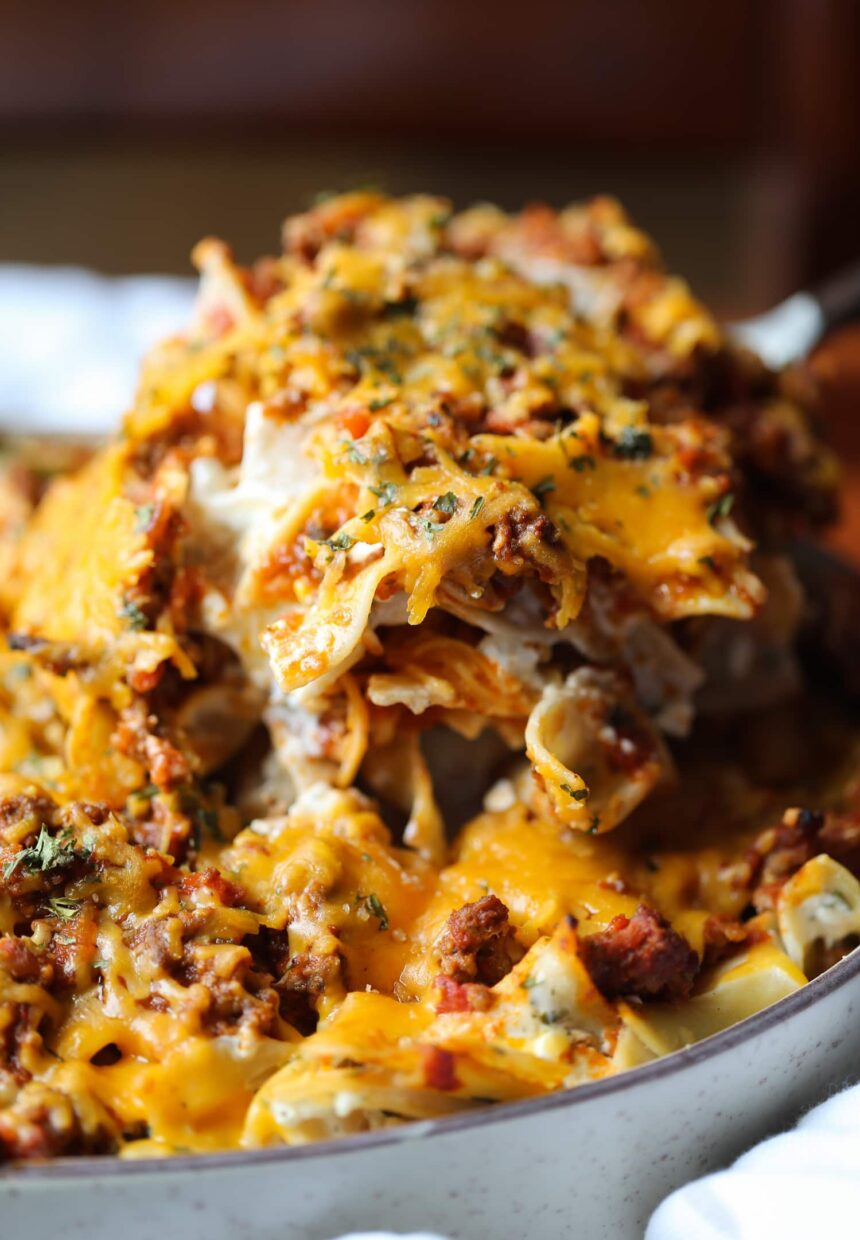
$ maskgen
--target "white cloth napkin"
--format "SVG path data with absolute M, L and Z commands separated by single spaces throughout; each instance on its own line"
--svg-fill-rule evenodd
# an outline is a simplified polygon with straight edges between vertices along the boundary
M 736 1161 L 730 1169 L 706 1177 L 676 1191 L 654 1212 L 644 1240 L 770 1240 L 809 1240 L 815 1238 L 860 1235 L 860 1084 L 844 1091 L 810 1111 L 793 1130 L 763 1142 Z
M 179 330 L 188 320 L 196 281 L 189 279 L 147 276 L 122 278 L 106 277 L 75 268 L 40 268 L 23 265 L 0 265 L 0 429 L 34 433 L 106 433 L 116 428 L 133 395 L 141 355 L 158 340 Z

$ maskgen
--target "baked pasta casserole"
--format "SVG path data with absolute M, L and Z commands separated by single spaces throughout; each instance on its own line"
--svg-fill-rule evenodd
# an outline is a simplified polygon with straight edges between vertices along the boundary
M 860 786 L 856 735 L 844 710 L 803 680 L 817 606 L 797 552 L 833 514 L 836 466 L 816 430 L 806 376 L 774 373 L 735 348 L 613 200 L 508 215 L 485 205 L 454 215 L 444 199 L 357 193 L 326 199 L 284 225 L 282 253 L 242 268 L 223 243 L 206 239 L 194 252 L 202 279 L 191 326 L 146 357 L 135 402 L 115 440 L 93 449 L 9 445 L 0 488 L 0 1158 L 116 1153 L 125 1158 L 302 1143 L 544 1094 L 617 1073 L 713 1033 L 794 991 L 856 944 L 860 926 Z

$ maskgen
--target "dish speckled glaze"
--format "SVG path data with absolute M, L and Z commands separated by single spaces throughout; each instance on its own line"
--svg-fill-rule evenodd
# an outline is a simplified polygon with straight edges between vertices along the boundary
M 694 1046 L 615 1078 L 527 1102 L 312 1146 L 139 1162 L 89 1158 L 7 1169 L 0 1174 L 0 1215 L 4 1239 L 162 1240 L 167 1234 L 198 1240 L 327 1240 L 343 1231 L 367 1228 L 434 1229 L 460 1240 L 553 1240 L 575 1234 L 594 1240 L 621 1240 L 640 1236 L 651 1210 L 675 1186 L 724 1164 L 756 1140 L 794 1120 L 801 1111 L 859 1074 L 860 948 L 811 983 L 762 1012 Z

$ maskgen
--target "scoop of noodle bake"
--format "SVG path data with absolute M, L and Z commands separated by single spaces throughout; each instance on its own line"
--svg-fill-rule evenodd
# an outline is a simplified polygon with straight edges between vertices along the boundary
M 860 839 L 852 732 L 829 719 L 826 761 L 798 729 L 784 742 L 795 785 L 756 770 L 739 738 L 775 710 L 787 729 L 804 683 L 795 648 L 805 604 L 789 550 L 832 515 L 836 468 L 809 421 L 803 376 L 774 374 L 729 346 L 713 320 L 612 200 L 509 216 L 485 206 L 454 216 L 444 199 L 356 193 L 328 200 L 285 224 L 282 253 L 244 269 L 213 239 L 194 251 L 202 277 L 193 324 L 145 359 L 138 395 L 116 438 L 48 483 L 21 457 L 6 460 L 0 497 L 4 647 L 0 660 L 0 1150 L 10 1157 L 117 1150 L 128 1156 L 312 1140 L 568 1087 L 651 1059 L 766 1006 L 836 960 L 860 934 Z

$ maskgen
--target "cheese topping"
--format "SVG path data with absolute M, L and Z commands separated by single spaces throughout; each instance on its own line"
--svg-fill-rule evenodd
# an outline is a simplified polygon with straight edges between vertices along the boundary
M 801 682 L 794 646 L 804 603 L 784 546 L 830 511 L 833 469 L 787 379 L 732 351 L 707 313 L 615 203 L 602 199 L 558 213 L 534 207 L 513 218 L 487 207 L 454 215 L 444 199 L 356 193 L 326 201 L 285 224 L 283 253 L 242 269 L 220 241 L 197 246 L 202 285 L 190 329 L 151 352 L 120 437 L 46 481 L 21 456 L 0 468 L 3 650 L 0 654 L 0 1159 L 103 1152 L 131 1158 L 315 1140 L 576 1087 L 701 1039 L 790 992 L 852 947 L 860 933 L 856 851 L 856 755 L 832 708 L 822 729 L 837 766 L 771 780 L 756 768 L 747 711 L 780 707 Z M 792 752 L 815 752 L 813 715 Z M 695 717 L 718 703 L 727 723 Z

